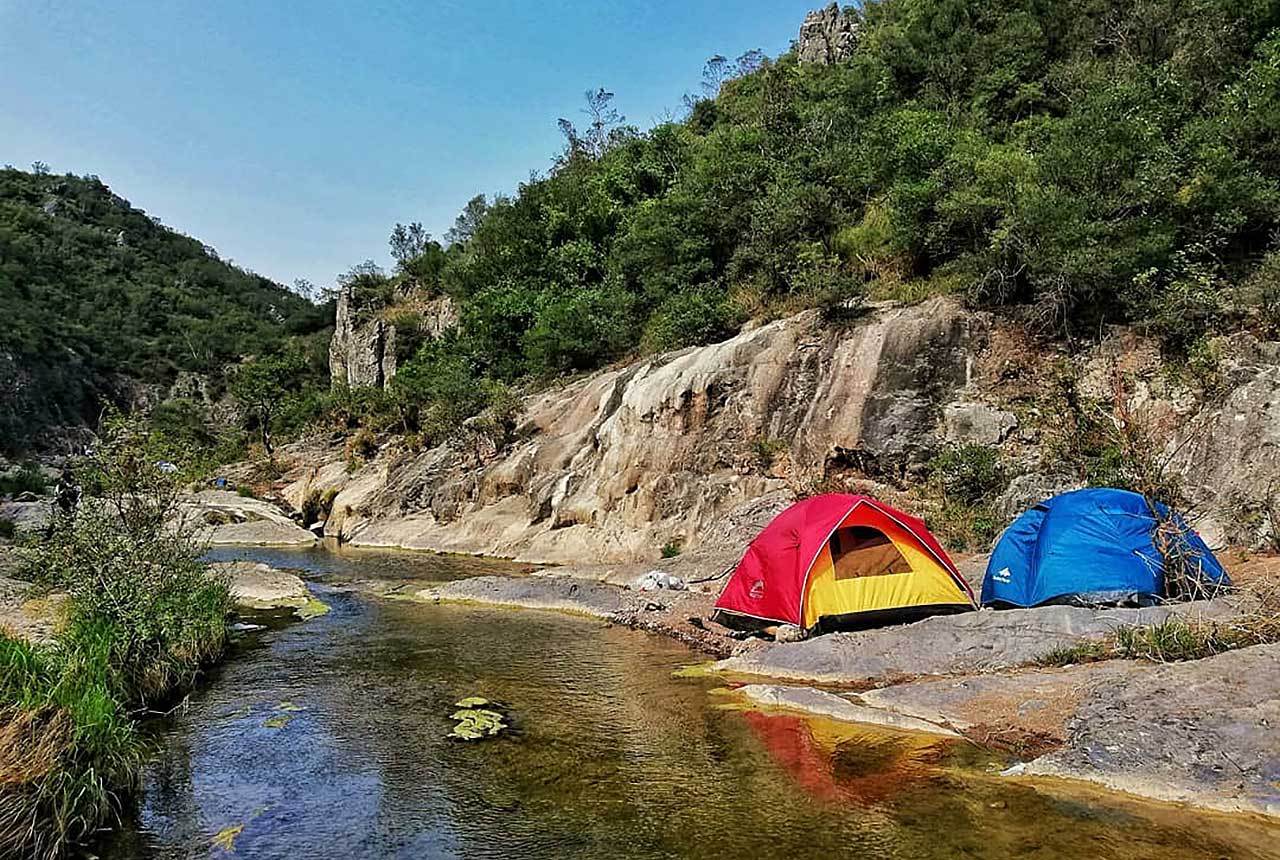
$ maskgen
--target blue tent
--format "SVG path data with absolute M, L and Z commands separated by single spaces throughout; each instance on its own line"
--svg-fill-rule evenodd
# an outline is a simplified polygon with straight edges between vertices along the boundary
M 989 561 L 981 595 L 981 605 L 1028 607 L 1050 602 L 1093 604 L 1123 602 L 1148 603 L 1165 596 L 1163 559 L 1152 541 L 1156 520 L 1148 501 L 1139 494 L 1115 489 L 1085 489 L 1056 496 L 1026 511 L 1002 534 Z M 1228 576 L 1202 539 L 1179 519 L 1188 556 L 1198 559 L 1203 581 L 1228 585 Z M 1155 503 L 1162 516 L 1168 514 L 1165 506 Z

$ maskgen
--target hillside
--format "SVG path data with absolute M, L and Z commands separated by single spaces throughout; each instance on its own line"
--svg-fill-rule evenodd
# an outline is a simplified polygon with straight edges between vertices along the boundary
M 531 177 L 512 196 L 471 201 L 444 249 L 433 242 L 403 261 L 426 299 L 449 295 L 460 319 L 454 334 L 399 363 L 386 424 L 431 436 L 457 423 L 459 392 L 481 392 L 480 381 L 513 382 L 590 370 L 630 356 L 722 340 L 746 322 L 821 306 L 833 323 L 868 299 L 911 301 L 955 293 L 972 309 L 995 309 L 1043 336 L 1092 340 L 1109 324 L 1131 324 L 1157 339 L 1171 361 L 1212 363 L 1211 338 L 1244 329 L 1266 339 L 1280 333 L 1280 30 L 1277 4 L 1204 0 L 1176 5 L 1145 0 L 967 3 L 948 0 L 880 0 L 843 12 L 833 7 L 807 20 L 796 49 L 773 60 L 754 52 L 708 63 L 705 89 L 683 118 L 642 130 L 622 123 L 611 92 L 588 91 L 585 128 L 562 119 L 566 145 L 548 172 Z M 410 325 L 414 314 L 358 305 L 352 313 Z M 366 270 L 352 297 L 382 295 Z M 485 398 L 471 396 L 462 412 L 482 408 Z
M 183 371 L 209 375 L 216 390 L 224 367 L 241 356 L 282 342 L 286 335 L 324 327 L 322 311 L 274 282 L 221 261 L 211 249 L 164 226 L 116 194 L 97 178 L 0 170 L 0 302 L 5 318 L 0 334 L 0 452 L 31 448 L 47 429 L 93 423 L 104 404 L 130 405 L 149 386 L 167 387 Z

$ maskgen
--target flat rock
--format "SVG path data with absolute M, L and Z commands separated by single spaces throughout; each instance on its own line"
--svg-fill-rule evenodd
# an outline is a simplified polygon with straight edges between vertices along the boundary
M 603 619 L 635 628 L 664 634 L 717 657 L 728 655 L 733 641 L 702 623 L 711 612 L 715 596 L 697 591 L 673 591 L 641 592 L 629 590 L 607 582 L 584 579 L 579 575 L 545 573 L 523 577 L 483 576 L 458 580 L 419 590 L 413 598 L 421 601 L 466 603 L 568 612 Z
M 1081 700 L 1067 727 L 1067 741 L 1061 748 L 1029 763 L 1026 773 L 1084 779 L 1133 794 L 1230 811 L 1250 811 L 1280 817 L 1280 645 L 1262 645 L 1191 662 L 1156 665 L 1129 664 L 1134 668 L 1118 683 L 1096 684 Z
M 234 602 L 239 608 L 254 610 L 285 609 L 300 609 L 306 607 L 314 598 L 304 582 L 296 575 L 258 563 L 242 561 L 210 564 L 210 571 L 227 577 Z
M 311 546 L 318 540 L 315 535 L 295 522 L 277 506 L 266 501 L 219 490 L 205 490 L 183 498 L 184 513 L 193 518 L 199 527 L 199 538 L 211 545 Z
M 1052 650 L 1103 637 L 1121 625 L 1154 625 L 1174 613 L 1216 618 L 1232 615 L 1237 610 L 1225 601 L 1218 600 L 1161 607 L 1099 610 L 1061 605 L 1002 611 L 989 610 L 928 618 L 917 623 L 864 631 L 820 636 L 800 642 L 772 644 L 746 651 L 716 664 L 720 670 L 786 679 L 872 686 L 920 675 L 950 675 L 1009 668 L 1031 664 Z
M 1087 781 L 1143 797 L 1227 811 L 1280 816 L 1280 749 L 1275 728 L 1280 725 L 1280 645 L 1263 645 L 1190 662 L 1163 664 L 1119 660 L 1063 668 L 916 681 L 848 696 L 800 687 L 752 684 L 741 691 L 754 701 L 854 722 L 954 730 L 980 743 L 1005 747 L 1038 756 L 1016 770 L 1020 776 L 1051 776 Z
M 956 737 L 956 732 L 936 723 L 891 711 L 859 704 L 837 694 L 809 687 L 755 684 L 739 688 L 737 692 L 756 704 L 793 710 L 843 721 L 869 724 L 907 731 L 921 732 Z
M 463 602 L 491 605 L 566 611 L 602 618 L 611 618 L 627 606 L 626 592 L 615 586 L 567 576 L 548 575 L 519 578 L 496 576 L 472 577 L 421 590 L 416 595 L 418 599 L 430 601 Z
M 38 501 L 0 501 L 0 519 L 7 520 L 14 524 L 16 532 L 30 534 L 43 531 L 48 523 L 51 515 L 52 505 L 47 499 Z
M 11 635 L 36 643 L 44 643 L 51 640 L 59 624 L 61 607 L 67 595 L 59 593 L 40 595 L 33 593 L 29 583 L 7 577 L 0 573 L 0 629 Z

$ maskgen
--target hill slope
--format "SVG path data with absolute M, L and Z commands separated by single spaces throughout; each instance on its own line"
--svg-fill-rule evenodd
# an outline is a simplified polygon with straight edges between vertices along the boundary
M 106 402 L 126 403 L 139 385 L 165 385 L 182 370 L 212 375 L 216 383 L 224 366 L 242 355 L 282 341 L 286 333 L 322 326 L 320 310 L 280 285 L 222 261 L 198 241 L 168 229 L 117 195 L 95 177 L 58 176 L 7 169 L 0 171 L 0 303 L 6 319 L 0 330 L 0 450 L 24 450 L 47 428 L 91 422 Z

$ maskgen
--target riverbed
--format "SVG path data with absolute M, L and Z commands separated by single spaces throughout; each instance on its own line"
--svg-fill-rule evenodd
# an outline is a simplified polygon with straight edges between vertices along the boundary
M 150 725 L 156 743 L 135 814 L 122 833 L 99 852 L 107 860 L 214 857 L 268 858 L 505 857 L 660 858 L 690 857 L 885 858 L 1239 858 L 1272 856 L 1263 830 L 1246 821 L 1011 781 L 998 775 L 1008 760 L 962 741 L 880 731 L 748 709 L 717 680 L 674 675 L 701 657 L 669 639 L 558 613 L 425 604 L 368 597 L 357 582 L 403 580 L 406 585 L 496 572 L 501 564 L 419 554 L 221 549 L 217 559 L 247 558 L 297 570 L 332 611 L 308 622 L 273 622 L 241 633 L 228 659 L 177 712 Z M 457 700 L 478 695 L 504 704 L 515 728 L 508 735 L 472 744 L 448 739 Z

